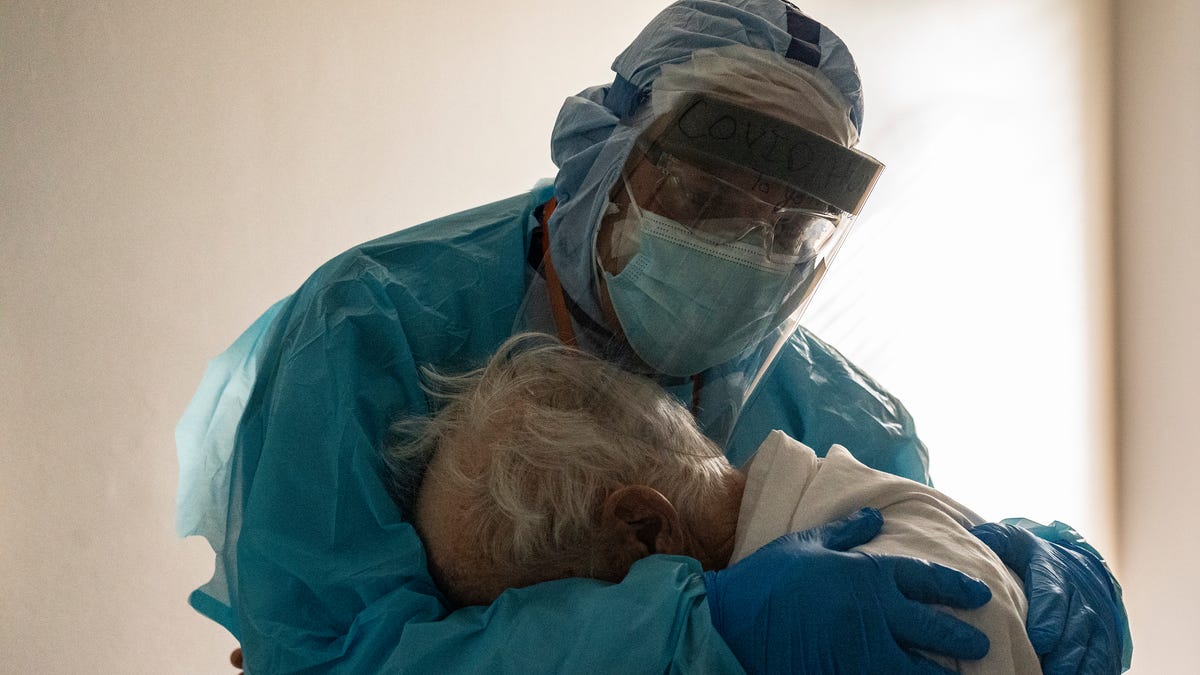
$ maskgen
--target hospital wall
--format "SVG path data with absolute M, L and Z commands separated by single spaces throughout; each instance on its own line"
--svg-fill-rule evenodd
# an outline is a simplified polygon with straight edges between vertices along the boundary
M 643 0 L 422 3 L 412 2 L 209 3 L 0 1 L 0 660 L 0 672 L 233 673 L 225 661 L 234 639 L 185 605 L 186 594 L 211 574 L 212 558 L 203 539 L 176 540 L 171 529 L 176 473 L 172 428 L 210 359 L 270 304 L 290 292 L 321 262 L 358 241 L 520 191 L 551 172 L 548 132 L 564 96 L 611 78 L 608 63 L 661 5 Z M 868 97 L 863 146 L 889 168 L 811 310 L 807 323 L 907 402 L 929 446 L 937 484 L 989 516 L 1057 517 L 1078 526 L 1118 564 L 1135 622 L 1139 673 L 1187 672 L 1200 599 L 1187 573 L 1200 548 L 1188 518 L 1198 459 L 1188 429 L 1198 367 L 1197 131 L 1196 5 L 1188 0 L 1010 0 L 878 0 L 850 3 L 823 0 L 802 6 L 843 35 L 858 57 Z
M 1200 671 L 1196 637 L 1200 629 L 1200 591 L 1196 583 L 1200 546 L 1197 494 L 1200 489 L 1200 444 L 1193 427 L 1200 404 L 1200 290 L 1200 53 L 1195 40 L 1200 24 L 1200 4 L 1192 0 L 1153 0 L 1117 4 L 1115 182 L 1118 311 L 1117 346 L 1120 401 L 1119 468 L 1122 479 L 1119 503 L 1122 567 L 1135 635 L 1137 673 L 1183 673 Z

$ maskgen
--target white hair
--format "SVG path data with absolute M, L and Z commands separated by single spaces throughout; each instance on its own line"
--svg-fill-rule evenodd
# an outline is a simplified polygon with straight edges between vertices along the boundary
M 542 335 L 522 333 L 505 341 L 484 368 L 455 377 L 426 370 L 426 391 L 446 404 L 432 419 L 402 420 L 393 426 L 386 458 L 395 480 L 393 487 L 412 498 L 412 462 L 428 462 L 435 452 L 448 454 L 438 459 L 439 480 L 447 480 L 464 502 L 470 531 L 455 534 L 478 548 L 483 560 L 515 578 L 539 581 L 537 569 L 571 570 L 574 575 L 591 577 L 605 551 L 596 549 L 600 509 L 606 495 L 624 485 L 645 484 L 666 495 L 686 522 L 687 514 L 700 512 L 707 496 L 721 489 L 734 470 L 718 447 L 701 433 L 689 412 L 653 381 L 633 374 Z M 445 578 L 442 584 L 470 586 L 470 579 Z

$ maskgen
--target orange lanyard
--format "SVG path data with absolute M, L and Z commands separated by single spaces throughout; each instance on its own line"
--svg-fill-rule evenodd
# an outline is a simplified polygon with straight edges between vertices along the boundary
M 566 305 L 565 298 L 559 279 L 551 260 L 549 228 L 547 224 L 556 206 L 556 198 L 551 198 L 543 207 L 540 220 L 543 230 L 542 242 L 543 256 L 543 265 L 546 276 L 547 288 L 552 314 L 560 340 L 565 344 L 572 347 L 577 347 L 577 342 L 570 316 Z
M 548 298 L 559 339 L 568 346 L 577 347 L 577 342 L 570 315 L 566 305 L 565 296 L 558 276 L 552 263 L 550 249 L 550 237 L 548 222 L 557 204 L 556 198 L 551 198 L 543 207 L 539 221 L 543 229 L 542 235 L 543 267 L 546 277 Z M 693 416 L 697 416 L 700 403 L 700 392 L 703 386 L 703 373 L 697 373 L 691 377 L 693 387 L 691 409 Z

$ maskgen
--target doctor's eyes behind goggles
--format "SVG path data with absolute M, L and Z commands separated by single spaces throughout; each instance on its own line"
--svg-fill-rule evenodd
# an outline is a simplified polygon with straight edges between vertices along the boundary
M 757 176 L 751 189 L 744 189 L 666 151 L 642 147 L 642 151 L 653 177 L 651 196 L 638 205 L 689 228 L 699 236 L 716 244 L 739 242 L 761 244 L 768 259 L 783 256 L 807 260 L 818 253 L 844 217 L 835 209 L 795 189 Z M 638 180 L 624 174 L 623 178 L 627 183 Z M 628 186 L 635 195 L 634 185 Z

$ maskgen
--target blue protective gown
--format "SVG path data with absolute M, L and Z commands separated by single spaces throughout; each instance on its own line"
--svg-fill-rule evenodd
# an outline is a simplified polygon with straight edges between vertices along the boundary
M 398 415 L 430 412 L 417 369 L 427 364 L 449 373 L 480 365 L 512 332 L 534 271 L 526 261 L 534 226 L 533 209 L 552 195 L 548 187 L 394 233 L 348 251 L 319 268 L 294 295 L 273 307 L 225 355 L 214 360 L 178 431 L 181 473 L 178 527 L 181 533 L 206 535 L 219 555 L 215 578 L 191 597 L 192 606 L 226 626 L 242 643 L 249 672 L 742 672 L 711 623 L 698 563 L 690 558 L 654 555 L 638 563 L 620 585 L 572 578 L 506 592 L 494 605 L 448 612 L 427 572 L 421 542 L 385 489 L 379 454 L 388 425 Z M 843 443 L 869 466 L 927 482 L 926 453 L 903 406 L 827 345 L 802 329 L 791 336 L 729 433 L 726 453 L 738 465 L 748 458 L 771 429 L 781 429 L 816 449 Z M 737 408 L 721 386 L 701 389 L 701 411 Z

